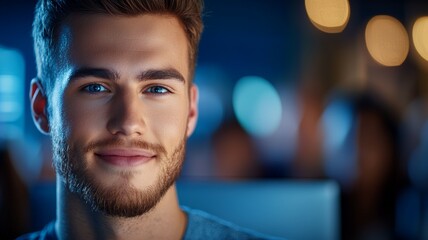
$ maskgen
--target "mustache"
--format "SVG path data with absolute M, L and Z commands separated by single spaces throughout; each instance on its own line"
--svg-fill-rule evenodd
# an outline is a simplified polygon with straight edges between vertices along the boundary
M 163 145 L 150 143 L 143 140 L 127 140 L 120 138 L 113 138 L 109 139 L 105 139 L 88 143 L 86 147 L 84 148 L 84 152 L 89 152 L 99 148 L 121 147 L 124 148 L 138 148 L 155 152 L 157 154 L 166 154 L 166 149 L 162 146 Z

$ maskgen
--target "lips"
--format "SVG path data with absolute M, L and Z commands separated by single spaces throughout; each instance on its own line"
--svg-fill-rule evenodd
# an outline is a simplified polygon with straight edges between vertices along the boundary
M 156 156 L 153 152 L 146 150 L 141 149 L 119 148 L 111 148 L 107 149 L 102 149 L 95 152 L 95 155 L 103 161 L 109 164 L 117 166 L 125 167 L 129 167 L 139 165 L 148 162 Z

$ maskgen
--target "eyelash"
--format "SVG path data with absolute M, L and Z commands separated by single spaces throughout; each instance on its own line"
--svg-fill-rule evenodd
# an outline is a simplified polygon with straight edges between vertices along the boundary
M 144 90 L 144 93 L 147 93 L 155 95 L 162 95 L 171 93 L 172 92 L 165 87 L 158 85 L 154 85 L 149 87 Z M 155 91 L 157 90 L 161 90 L 164 92 L 153 92 L 151 91 Z
M 88 84 L 83 87 L 82 86 L 82 91 L 84 91 L 91 94 L 94 94 L 106 92 L 110 92 L 110 90 L 108 88 L 101 84 L 97 83 L 92 83 Z M 96 91 L 92 91 L 95 89 L 89 90 L 89 88 L 94 87 L 96 86 L 101 88 L 101 90 Z
M 110 90 L 108 88 L 101 84 L 97 83 L 91 83 L 82 87 L 81 90 L 90 94 L 97 94 L 101 93 L 110 92 Z M 146 93 L 154 95 L 162 95 L 171 93 L 171 92 L 168 88 L 158 85 L 154 85 L 146 88 L 143 92 L 144 93 Z M 99 87 L 99 89 L 95 91 L 93 90 L 95 89 L 90 90 L 91 87 Z M 162 92 L 157 92 L 159 91 L 164 91 Z

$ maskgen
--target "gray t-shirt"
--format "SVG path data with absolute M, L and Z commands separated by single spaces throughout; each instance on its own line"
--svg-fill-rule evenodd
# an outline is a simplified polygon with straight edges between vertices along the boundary
M 182 207 L 183 211 L 188 215 L 188 222 L 183 240 L 197 240 L 201 239 L 206 240 L 215 240 L 219 239 L 236 240 L 271 239 L 280 239 L 258 233 L 251 230 L 245 229 L 228 222 L 202 211 L 191 209 L 187 207 Z M 24 235 L 16 239 L 18 240 L 56 240 L 58 239 L 55 232 L 54 222 L 51 222 L 41 231 Z
M 264 235 L 248 229 L 243 228 L 202 211 L 191 209 L 186 207 L 182 207 L 183 211 L 187 213 L 188 217 L 188 222 L 185 234 L 183 239 L 187 240 L 208 239 L 206 240 L 215 239 L 241 240 L 258 239 L 280 239 L 265 235 Z

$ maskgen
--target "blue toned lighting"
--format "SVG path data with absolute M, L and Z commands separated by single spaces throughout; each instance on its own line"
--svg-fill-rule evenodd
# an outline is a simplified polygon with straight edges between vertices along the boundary
M 23 134 L 24 118 L 24 75 L 25 69 L 24 60 L 20 52 L 12 49 L 8 49 L 0 47 L 0 133 L 1 131 L 0 138 L 15 138 Z
M 324 130 L 325 141 L 324 142 L 326 150 L 331 151 L 337 150 L 339 148 L 344 144 L 346 138 L 350 131 L 352 123 L 352 112 L 349 104 L 339 101 L 335 101 L 328 106 L 323 114 L 321 123 Z
M 428 189 L 428 122 L 426 122 L 420 134 L 420 142 L 418 147 L 416 148 L 411 157 L 408 166 L 408 171 L 409 177 L 413 184 L 419 188 L 426 190 Z
M 195 131 L 195 134 L 205 135 L 209 135 L 213 133 L 220 125 L 223 119 L 224 112 L 224 108 L 219 95 L 215 91 L 208 88 L 201 84 L 199 90 L 199 117 L 197 127 Z
M 337 180 L 343 186 L 348 187 L 353 181 L 355 177 L 356 162 L 355 155 L 356 157 L 355 148 L 355 135 L 353 128 L 354 124 L 353 117 L 353 112 L 350 105 L 343 101 L 337 100 L 330 103 L 323 114 L 320 124 L 322 128 L 324 136 L 323 146 L 325 162 L 324 161 L 326 174 L 330 178 Z
M 21 98 L 20 89 L 16 89 L 16 86 L 19 81 L 16 76 L 10 75 L 0 75 L 0 122 L 13 122 L 19 120 L 23 113 L 23 104 Z
M 400 237 L 404 237 L 401 239 L 418 239 L 419 226 L 421 226 L 421 221 L 423 213 L 421 206 L 423 206 L 422 200 L 419 192 L 412 188 L 408 188 L 400 192 L 400 193 L 397 199 L 396 210 L 397 217 L 395 219 L 396 231 Z
M 249 133 L 259 137 L 270 135 L 278 128 L 281 121 L 282 111 L 281 101 L 279 95 L 273 86 L 266 80 L 260 77 L 254 76 L 248 76 L 240 79 L 235 86 L 233 94 L 233 107 L 237 118 L 240 123 Z

